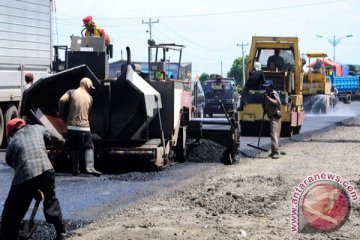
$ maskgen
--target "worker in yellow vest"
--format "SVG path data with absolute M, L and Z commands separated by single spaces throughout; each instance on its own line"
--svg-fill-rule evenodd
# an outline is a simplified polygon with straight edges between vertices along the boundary
M 109 36 L 105 34 L 105 30 L 102 28 L 96 25 L 94 21 L 92 16 L 87 16 L 83 18 L 83 22 L 85 29 L 83 30 L 86 30 L 84 35 L 87 36 L 96 36 L 103 37 L 105 40 L 105 44 L 109 46 L 110 38 Z

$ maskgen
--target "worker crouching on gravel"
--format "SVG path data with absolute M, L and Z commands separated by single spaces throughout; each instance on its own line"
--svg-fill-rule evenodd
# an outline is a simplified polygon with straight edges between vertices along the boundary
M 95 176 L 100 176 L 102 173 L 94 169 L 94 149 L 92 140 L 92 136 L 90 131 L 89 114 L 93 101 L 89 91 L 94 88 L 91 80 L 85 77 L 81 80 L 78 88 L 66 92 L 59 100 L 59 117 L 64 118 L 64 108 L 66 103 L 68 103 L 68 110 L 67 123 L 68 137 L 70 145 L 70 153 L 73 165 L 73 175 L 77 176 L 79 173 L 79 158 L 81 150 L 85 150 L 85 162 L 86 172 Z
M 279 94 L 275 91 L 274 90 L 273 80 L 266 80 L 264 84 L 262 85 L 266 90 L 266 92 L 264 98 L 263 106 L 264 114 L 266 114 L 270 121 L 270 127 L 271 149 L 271 153 L 272 154 L 268 155 L 274 159 L 278 159 L 280 154 L 279 147 L 279 141 L 281 129 L 281 110 L 280 112 L 281 104 Z
M 6 151 L 6 163 L 15 170 L 15 173 L 10 190 L 3 209 L 2 216 L 0 238 L 2 240 L 14 240 L 18 238 L 21 221 L 24 217 L 31 203 L 32 199 L 42 192 L 43 198 L 43 210 L 47 222 L 54 224 L 57 235 L 57 239 L 65 239 L 67 232 L 63 222 L 60 204 L 55 193 L 55 182 L 54 169 L 47 155 L 44 138 L 55 146 L 63 146 L 65 140 L 61 135 L 53 132 L 40 125 L 27 125 L 23 119 L 19 118 L 14 118 L 7 123 L 7 131 L 11 139 Z

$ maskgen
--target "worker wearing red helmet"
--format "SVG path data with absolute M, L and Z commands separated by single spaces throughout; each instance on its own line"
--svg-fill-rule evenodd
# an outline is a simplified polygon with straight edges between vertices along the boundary
M 67 232 L 62 216 L 60 205 L 55 193 L 55 181 L 54 170 L 46 152 L 45 139 L 54 145 L 63 146 L 65 140 L 60 134 L 52 132 L 41 125 L 27 125 L 23 119 L 19 118 L 14 118 L 7 123 L 7 132 L 11 138 L 6 151 L 6 163 L 16 171 L 13 178 L 9 193 L 4 205 L 1 222 L 0 239 L 5 240 L 18 239 L 21 222 L 27 212 L 33 198 L 41 194 L 43 199 L 43 211 L 46 220 L 54 225 L 58 239 L 65 239 Z
M 85 34 L 85 36 L 97 36 L 102 37 L 105 39 L 106 45 L 108 45 L 110 41 L 110 37 L 107 35 L 106 34 L 104 29 L 96 25 L 94 21 L 92 16 L 87 16 L 83 18 L 83 25 L 86 29 Z

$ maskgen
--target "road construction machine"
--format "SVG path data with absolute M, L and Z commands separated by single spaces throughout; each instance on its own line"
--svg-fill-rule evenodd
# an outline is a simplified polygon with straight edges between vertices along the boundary
M 26 116 L 32 122 L 36 122 L 47 126 L 61 133 L 66 137 L 67 127 L 65 122 L 57 117 L 58 105 L 59 98 L 67 91 L 78 87 L 80 81 L 84 76 L 91 79 L 95 88 L 91 91 L 94 101 L 89 118 L 95 149 L 95 164 L 97 168 L 105 172 L 109 170 L 108 159 L 112 159 L 110 171 L 117 171 L 115 164 L 122 161 L 131 161 L 145 160 L 160 168 L 174 161 L 182 162 L 186 160 L 187 144 L 194 142 L 198 142 L 203 138 L 212 140 L 226 147 L 223 162 L 232 163 L 239 148 L 239 131 L 233 119 L 229 118 L 222 121 L 214 122 L 192 118 L 191 92 L 189 82 L 184 79 L 170 79 L 166 75 L 167 69 L 167 54 L 171 51 L 179 53 L 178 76 L 181 76 L 181 57 L 184 46 L 175 44 L 149 44 L 148 72 L 135 71 L 135 67 L 132 63 L 130 50 L 127 46 L 127 62 L 121 66 L 120 75 L 116 78 L 108 78 L 108 61 L 111 51 L 105 44 L 104 39 L 99 37 L 82 37 L 72 36 L 71 47 L 66 49 L 65 60 L 60 59 L 56 55 L 54 61 L 62 71 L 41 79 L 30 88 L 24 92 L 24 99 L 21 106 L 21 114 Z M 55 161 L 64 164 L 71 164 L 65 147 L 61 161 Z M 209 129 L 205 129 L 204 125 L 211 125 Z M 217 125 L 226 125 L 218 129 Z
M 298 134 L 304 121 L 303 102 L 302 88 L 303 86 L 303 74 L 302 70 L 303 64 L 299 49 L 299 39 L 296 37 L 281 37 L 259 36 L 253 36 L 246 71 L 246 83 L 241 95 L 241 102 L 237 118 L 240 123 L 242 135 L 254 136 L 265 135 L 269 135 L 269 120 L 265 114 L 262 106 L 265 92 L 260 83 L 253 84 L 251 76 L 251 72 L 253 71 L 255 62 L 260 62 L 266 80 L 273 80 L 275 91 L 278 91 L 281 101 L 281 109 L 282 123 L 281 136 L 290 136 L 293 134 Z M 275 50 L 278 51 L 282 59 L 282 66 L 276 66 L 273 64 L 268 64 L 269 57 L 272 56 Z M 261 128 L 261 133 L 258 132 Z
M 308 58 L 308 71 L 304 74 L 303 91 L 303 104 L 305 112 L 320 113 L 325 114 L 329 111 L 330 107 L 331 89 L 330 77 L 327 76 L 326 71 L 324 64 L 324 60 L 327 56 L 327 53 L 318 52 L 312 52 L 306 54 Z

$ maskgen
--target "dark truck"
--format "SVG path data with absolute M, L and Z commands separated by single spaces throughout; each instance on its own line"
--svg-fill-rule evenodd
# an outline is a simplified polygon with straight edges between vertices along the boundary
M 230 78 L 225 78 L 220 75 L 210 75 L 210 79 L 205 81 L 204 86 L 205 98 L 205 102 L 204 115 L 208 114 L 211 118 L 215 114 L 224 114 L 223 110 L 219 102 L 223 103 L 226 110 L 229 114 L 233 114 L 236 110 L 239 102 L 239 96 L 234 79 Z

